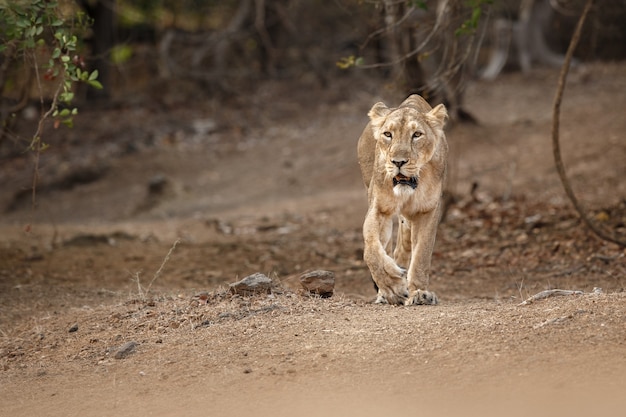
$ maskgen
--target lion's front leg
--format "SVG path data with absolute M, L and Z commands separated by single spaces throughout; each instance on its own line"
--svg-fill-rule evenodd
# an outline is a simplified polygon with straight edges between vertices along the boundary
M 393 259 L 386 253 L 385 248 L 391 238 L 392 220 L 390 216 L 383 215 L 373 206 L 369 210 L 365 220 L 363 228 L 364 242 L 364 259 L 369 268 L 373 279 L 379 291 L 377 302 L 386 302 L 392 304 L 403 304 L 407 298 L 408 294 L 405 276 L 405 270 L 399 267 Z
M 412 248 L 411 259 L 408 271 L 408 279 L 409 297 L 405 302 L 406 305 L 434 305 L 438 304 L 438 298 L 436 294 L 427 290 L 429 283 L 429 274 L 431 261 L 440 215 L 440 207 L 428 213 L 421 213 L 411 219 L 411 242 Z

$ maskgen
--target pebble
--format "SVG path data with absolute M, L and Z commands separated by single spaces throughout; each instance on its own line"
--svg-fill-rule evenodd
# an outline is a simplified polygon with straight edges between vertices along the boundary
M 133 352 L 138 344 L 138 343 L 134 341 L 130 341 L 122 345 L 116 352 L 114 356 L 115 359 L 123 359 L 125 358 Z

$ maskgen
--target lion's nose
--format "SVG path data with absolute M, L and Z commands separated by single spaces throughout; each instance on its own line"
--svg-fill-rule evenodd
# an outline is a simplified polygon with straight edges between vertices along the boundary
M 394 160 L 390 161 L 399 168 L 401 168 L 405 163 L 406 165 L 407 161 L 406 159 L 402 159 L 398 160 L 394 159 Z

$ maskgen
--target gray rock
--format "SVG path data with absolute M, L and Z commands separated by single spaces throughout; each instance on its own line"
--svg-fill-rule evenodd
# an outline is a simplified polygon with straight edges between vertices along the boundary
M 123 359 L 125 358 L 133 352 L 138 344 L 138 343 L 134 341 L 131 341 L 126 343 L 116 350 L 114 357 L 116 359 Z
M 318 295 L 325 298 L 333 296 L 335 281 L 334 273 L 330 271 L 320 270 L 310 272 L 300 275 L 300 282 L 303 288 L 310 293 Z
M 256 273 L 242 279 L 240 281 L 230 284 L 230 293 L 246 296 L 262 293 L 269 293 L 270 291 L 272 282 L 270 278 L 261 273 Z

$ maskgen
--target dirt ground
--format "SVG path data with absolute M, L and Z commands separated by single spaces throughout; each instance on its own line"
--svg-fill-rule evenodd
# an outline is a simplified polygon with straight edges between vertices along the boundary
M 28 189 L 33 174 L 30 156 L 6 158 L 0 166 L 0 416 L 170 416 L 293 416 L 428 414 L 459 416 L 584 415 L 621 416 L 626 406 L 626 250 L 595 238 L 579 220 L 565 196 L 554 168 L 550 138 L 551 110 L 558 70 L 538 69 L 527 75 L 507 73 L 494 82 L 473 82 L 467 94 L 467 108 L 479 121 L 479 125 L 454 125 L 449 128 L 451 202 L 439 230 L 430 287 L 442 301 L 437 307 L 397 307 L 372 304 L 375 294 L 362 254 L 361 226 L 367 206 L 356 159 L 356 141 L 367 120 L 367 111 L 375 101 L 400 102 L 379 85 L 345 79 L 323 92 L 308 82 L 264 85 L 252 97 L 236 98 L 223 107 L 209 100 L 189 102 L 190 93 L 163 86 L 122 99 L 109 109 L 83 110 L 74 129 L 50 133 L 51 148 L 41 156 L 37 209 L 33 212 Z M 624 239 L 626 235 L 626 63 L 595 63 L 572 71 L 563 101 L 561 125 L 562 152 L 574 189 L 597 223 Z M 335 272 L 335 295 L 324 299 L 301 294 L 298 277 L 317 268 Z M 272 292 L 248 297 L 230 295 L 227 285 L 258 271 L 273 279 Z M 520 305 L 529 296 L 554 288 L 582 291 L 583 295 L 557 296 Z

